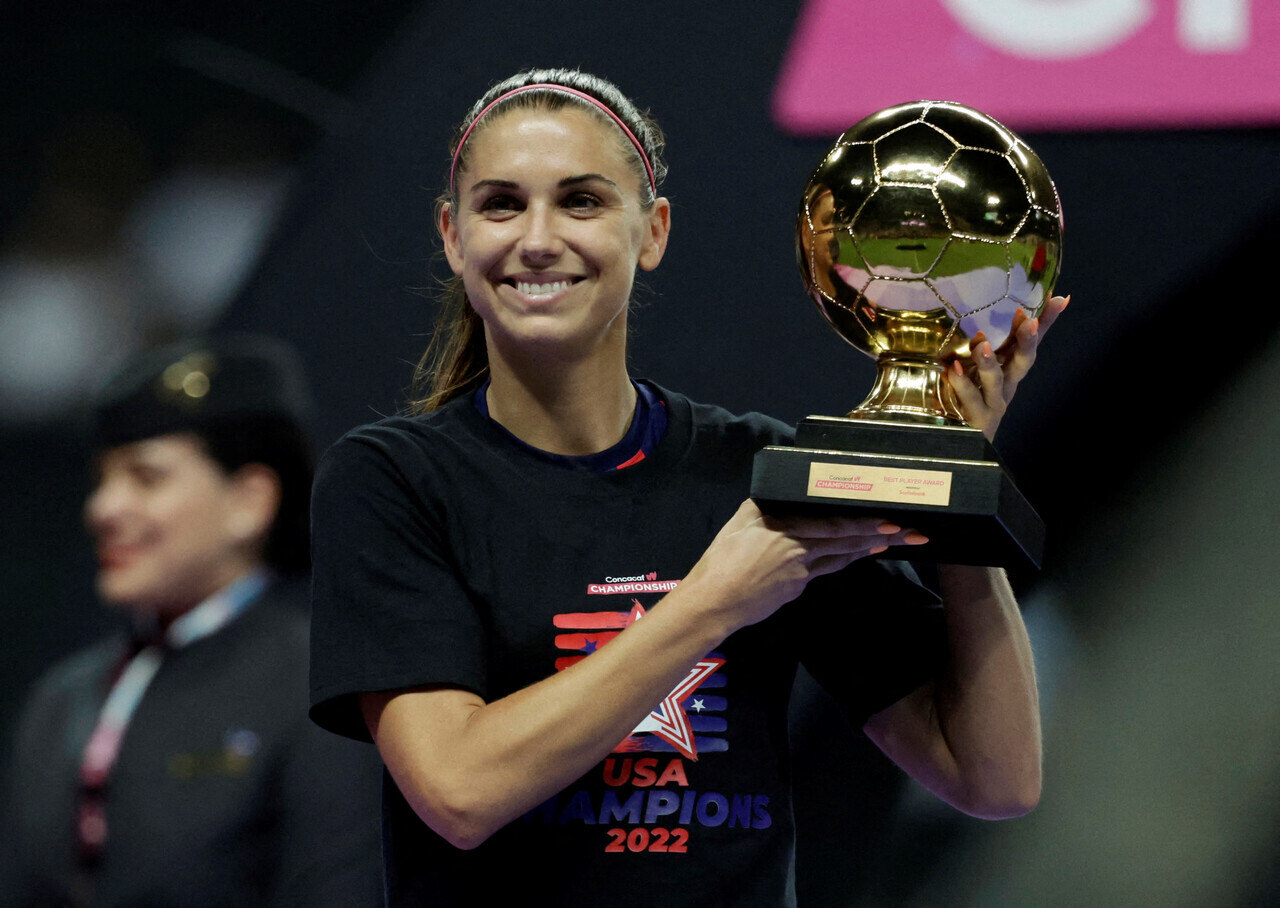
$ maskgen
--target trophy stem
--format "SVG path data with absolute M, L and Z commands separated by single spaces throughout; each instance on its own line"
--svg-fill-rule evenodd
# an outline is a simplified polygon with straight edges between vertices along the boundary
M 877 358 L 877 379 L 865 401 L 848 414 L 846 418 L 882 420 L 945 426 L 966 426 L 954 394 L 946 378 L 946 365 L 933 360 L 886 353 Z

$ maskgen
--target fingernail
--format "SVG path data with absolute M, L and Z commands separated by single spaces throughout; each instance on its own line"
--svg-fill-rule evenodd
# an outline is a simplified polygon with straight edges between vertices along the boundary
M 887 545 L 881 545 L 873 547 L 869 550 L 869 554 L 879 554 L 887 551 L 888 547 Z
M 959 360 L 952 360 L 952 371 L 958 376 L 963 376 L 964 372 Z
M 891 535 L 901 531 L 901 527 L 888 522 L 883 522 L 877 527 L 877 531 L 886 535 Z
M 1064 299 L 1063 306 L 1064 310 L 1071 300 L 1071 295 L 1067 295 Z
M 908 545 L 923 545 L 929 541 L 928 537 L 916 531 L 910 531 L 904 538 L 904 543 Z
M 989 342 L 984 342 L 984 343 L 980 352 L 983 359 L 990 359 L 994 353 Z
M 1037 318 L 1031 320 L 1030 324 L 1029 335 L 1032 337 L 1038 337 L 1039 321 Z

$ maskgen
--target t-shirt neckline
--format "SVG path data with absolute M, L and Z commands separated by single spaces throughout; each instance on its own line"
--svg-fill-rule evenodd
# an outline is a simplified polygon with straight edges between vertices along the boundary
M 486 395 L 490 382 L 486 381 L 471 396 L 473 407 L 483 420 L 527 453 L 542 461 L 564 469 L 597 473 L 607 473 L 634 468 L 652 456 L 666 435 L 669 422 L 665 397 L 656 386 L 646 380 L 631 380 L 638 394 L 632 419 L 625 434 L 617 443 L 602 451 L 586 455 L 562 455 L 540 449 L 526 443 L 492 418 L 489 412 Z
M 687 453 L 693 436 L 692 408 L 687 398 L 646 379 L 636 379 L 640 383 L 649 384 L 660 399 L 666 401 L 667 430 L 651 454 L 639 463 L 625 469 L 601 473 L 549 463 L 477 410 L 469 394 L 463 395 L 445 405 L 485 450 L 509 462 L 513 467 L 531 471 L 530 476 L 538 475 L 546 481 L 559 484 L 567 490 L 577 481 L 595 480 L 589 484 L 598 489 L 601 483 L 622 488 L 648 484 L 651 478 L 678 464 Z

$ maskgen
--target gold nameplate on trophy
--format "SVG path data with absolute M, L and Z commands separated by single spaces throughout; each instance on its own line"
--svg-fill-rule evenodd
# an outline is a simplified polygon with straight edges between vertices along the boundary
M 937 470 L 895 469 L 890 467 L 850 469 L 848 465 L 814 461 L 809 463 L 809 479 L 807 490 L 810 497 L 944 506 L 949 505 L 952 473 Z

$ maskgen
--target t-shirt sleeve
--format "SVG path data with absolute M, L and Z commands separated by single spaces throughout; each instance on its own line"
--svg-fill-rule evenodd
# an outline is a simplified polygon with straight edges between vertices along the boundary
M 483 623 L 449 552 L 447 516 L 439 498 L 431 494 L 431 472 L 422 452 L 402 431 L 389 427 L 372 427 L 346 436 L 325 454 L 318 469 L 312 500 L 312 549 L 311 718 L 324 728 L 360 740 L 370 739 L 357 702 L 360 693 L 436 685 L 459 687 L 485 696 L 486 664 Z
M 895 561 L 862 561 L 839 573 L 814 579 L 799 602 L 795 625 L 801 661 L 813 677 L 838 700 L 854 727 L 861 727 L 871 715 L 885 708 L 935 677 L 945 655 L 945 630 L 939 597 L 921 583 L 910 563 Z

